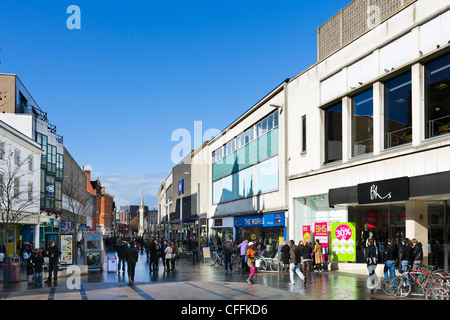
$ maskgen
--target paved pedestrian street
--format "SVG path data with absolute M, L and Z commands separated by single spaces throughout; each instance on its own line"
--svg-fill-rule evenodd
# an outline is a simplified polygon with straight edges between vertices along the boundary
M 317 272 L 306 272 L 306 286 L 296 277 L 297 283 L 293 285 L 289 284 L 289 272 L 257 272 L 254 277 L 254 284 L 250 285 L 246 281 L 248 273 L 240 271 L 236 272 L 224 271 L 223 267 L 211 266 L 208 261 L 193 262 L 189 257 L 177 260 L 176 271 L 165 272 L 161 260 L 158 273 L 149 273 L 148 262 L 145 254 L 141 254 L 136 269 L 135 284 L 129 284 L 127 273 L 115 273 L 93 271 L 86 275 L 82 275 L 79 288 L 72 289 L 67 277 L 59 277 L 57 285 L 44 284 L 41 288 L 35 288 L 34 284 L 27 284 L 22 275 L 22 281 L 8 284 L 0 283 L 0 300 L 7 300 L 255 300 L 351 300 L 389 300 L 396 299 L 387 296 L 380 290 L 371 290 L 366 287 L 366 277 L 333 271 Z M 409 299 L 420 300 L 424 298 L 410 297 Z

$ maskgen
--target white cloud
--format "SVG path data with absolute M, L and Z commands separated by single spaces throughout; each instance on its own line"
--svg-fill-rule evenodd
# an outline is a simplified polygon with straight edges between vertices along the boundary
M 116 207 L 120 209 L 120 206 L 133 205 L 139 205 L 141 200 L 142 193 L 144 197 L 144 204 L 148 206 L 150 210 L 157 206 L 157 195 L 158 189 L 165 178 L 165 175 L 153 175 L 149 174 L 144 176 L 115 174 L 115 175 L 100 177 L 100 182 L 107 193 L 114 196 Z

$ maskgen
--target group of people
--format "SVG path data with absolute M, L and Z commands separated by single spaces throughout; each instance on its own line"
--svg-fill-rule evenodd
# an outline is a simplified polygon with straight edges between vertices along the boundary
M 58 265 L 59 259 L 61 252 L 58 247 L 53 240 L 50 240 L 48 248 L 46 250 L 44 247 L 38 248 L 31 248 L 30 253 L 26 252 L 22 257 L 24 262 L 26 263 L 27 279 L 28 283 L 31 284 L 33 276 L 35 285 L 42 286 L 43 282 L 44 257 L 48 257 L 48 277 L 45 283 L 52 284 L 52 277 L 55 284 L 57 283 L 58 271 Z
M 390 238 L 387 241 L 387 245 L 385 249 L 385 257 L 384 274 L 385 278 L 392 276 L 396 276 L 395 272 L 397 260 L 400 261 L 402 271 L 407 271 L 409 265 L 415 270 L 422 268 L 423 258 L 423 251 L 422 244 L 415 238 L 411 240 L 407 238 L 402 239 L 402 243 L 399 248 L 395 242 L 394 239 Z M 365 252 L 365 259 L 369 274 L 369 282 L 368 284 L 369 288 L 373 288 L 377 287 L 379 280 L 375 272 L 379 259 L 378 250 L 372 238 L 368 239 L 368 246 Z
M 125 273 L 125 265 L 127 265 L 128 279 L 130 283 L 134 283 L 135 271 L 135 267 L 138 260 L 138 250 L 145 248 L 147 257 L 149 261 L 149 273 L 158 272 L 159 268 L 159 261 L 162 260 L 164 271 L 169 272 L 175 270 L 176 262 L 180 255 L 180 247 L 178 241 L 175 239 L 171 241 L 164 239 L 153 238 L 147 241 L 143 242 L 143 246 L 137 247 L 134 239 L 130 239 L 126 242 L 119 236 L 114 244 L 114 250 L 117 254 L 118 258 L 118 272 L 121 272 Z M 198 243 L 194 235 L 194 237 L 185 240 L 186 247 L 193 254 L 193 261 L 199 261 L 199 256 Z

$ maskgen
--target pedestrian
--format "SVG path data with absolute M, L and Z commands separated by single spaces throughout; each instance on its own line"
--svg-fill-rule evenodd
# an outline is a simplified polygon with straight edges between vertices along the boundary
M 26 260 L 26 273 L 27 283 L 30 284 L 32 283 L 32 279 L 34 271 L 32 260 L 32 258 L 31 253 Z
M 126 249 L 126 251 L 125 255 L 127 263 L 128 271 L 128 280 L 130 284 L 134 284 L 135 270 L 136 264 L 138 261 L 138 255 L 139 257 L 138 251 L 133 240 L 130 243 L 130 247 Z
M 281 257 L 280 261 L 282 262 L 282 271 L 287 270 L 288 272 L 289 268 L 290 252 L 290 246 L 289 246 L 287 241 L 285 241 L 283 246 L 281 248 Z
M 310 241 L 306 241 L 302 249 L 301 247 L 302 257 L 302 261 L 303 271 L 310 271 L 311 267 L 312 256 L 313 250 L 309 242 Z
M 290 284 L 293 285 L 295 284 L 294 278 L 295 274 L 296 273 L 303 282 L 304 285 L 306 285 L 306 279 L 300 269 L 301 267 L 301 259 L 302 251 L 300 247 L 301 246 L 296 246 L 294 240 L 290 240 L 290 269 L 289 267 L 290 273 Z
M 44 282 L 50 284 L 51 284 L 52 276 L 52 272 L 53 274 L 53 278 L 55 285 L 57 282 L 58 270 L 58 266 L 59 258 L 61 254 L 61 252 L 53 240 L 49 240 L 49 247 L 46 252 L 46 255 L 49 259 L 49 264 L 48 277 L 47 281 Z
M 164 269 L 165 272 L 167 267 L 166 264 L 165 251 L 167 247 L 167 240 L 164 240 L 161 246 L 160 245 L 160 250 L 159 255 L 162 260 Z
M 255 272 L 255 267 L 254 263 L 255 255 L 254 244 L 253 242 L 249 242 L 248 245 L 246 256 L 247 256 L 247 264 L 250 270 L 250 274 L 248 280 L 247 278 L 247 282 L 250 284 L 254 284 L 253 279 L 252 279 Z
M 242 263 L 242 267 L 243 271 L 247 271 L 248 273 L 249 269 L 247 263 L 247 254 L 248 244 L 248 240 L 243 240 L 238 246 L 238 247 L 240 251 L 241 259 Z
M 412 269 L 416 270 L 420 270 L 422 266 L 423 258 L 423 253 L 422 244 L 415 238 L 411 240 L 412 248 L 412 258 L 411 256 L 412 262 L 411 260 Z
M 314 253 L 315 265 L 317 266 L 315 270 L 321 272 L 323 271 L 323 249 L 319 239 L 316 239 L 314 249 Z
M 120 273 L 122 268 L 123 273 L 125 273 L 125 265 L 126 261 L 125 256 L 127 248 L 127 247 L 126 243 L 123 242 L 120 236 L 117 238 L 117 242 L 115 245 L 115 251 L 117 252 L 118 258 L 118 273 Z
M 155 273 L 158 269 L 158 257 L 159 247 L 158 240 L 155 238 L 150 244 L 149 248 L 150 258 L 149 270 L 150 272 L 155 271 Z
M 228 269 L 232 272 L 232 266 L 231 257 L 233 253 L 234 249 L 233 243 L 231 242 L 230 238 L 226 238 L 226 240 L 223 244 L 224 262 L 225 267 L 225 271 L 229 270 Z
M 39 249 L 34 249 L 33 252 L 32 258 L 31 258 L 34 270 L 34 275 L 35 285 L 38 286 L 42 285 L 42 281 L 43 281 L 42 277 L 42 273 L 43 269 L 44 259 Z
M 398 256 L 398 250 L 397 246 L 392 238 L 388 238 L 387 240 L 387 244 L 388 244 L 385 249 L 386 259 L 385 258 L 384 274 L 385 278 L 389 278 L 389 273 L 391 277 L 395 277 L 395 266 Z
M 175 268 L 175 264 L 176 260 L 178 257 L 178 244 L 176 238 L 172 243 L 172 253 L 171 266 L 172 272 Z
M 166 267 L 166 271 L 169 272 L 170 270 L 171 263 L 172 257 L 172 248 L 171 243 L 168 243 L 165 249 L 164 254 L 165 252 Z
M 366 248 L 365 259 L 366 262 L 369 275 L 369 280 L 368 278 L 367 286 L 369 289 L 373 289 L 378 287 L 379 281 L 378 277 L 376 274 L 376 269 L 378 261 L 378 250 L 376 246 L 374 244 L 374 239 L 369 237 L 368 242 L 368 247 Z
M 402 271 L 407 271 L 410 265 L 412 257 L 412 251 L 411 242 L 409 238 L 405 238 L 403 239 L 402 240 L 402 245 L 399 250 L 399 254 L 400 258 Z
M 199 261 L 199 253 L 198 242 L 195 237 L 194 235 L 191 241 L 192 252 L 193 258 L 193 262 L 197 261 L 198 263 Z

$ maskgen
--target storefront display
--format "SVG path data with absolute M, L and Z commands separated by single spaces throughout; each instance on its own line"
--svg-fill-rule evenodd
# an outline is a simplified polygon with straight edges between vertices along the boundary
M 355 262 L 356 258 L 356 231 L 355 224 L 350 222 L 345 223 L 331 223 L 331 261 L 348 262 Z
M 286 238 L 285 231 L 286 233 L 285 222 L 285 212 L 277 213 L 265 215 L 250 216 L 244 217 L 235 217 L 233 226 L 237 228 L 236 235 L 237 233 L 236 239 L 240 242 L 246 239 L 250 241 L 256 242 L 256 247 L 259 252 L 264 251 L 263 254 L 268 257 L 272 257 L 276 255 L 281 239 L 285 240 Z

